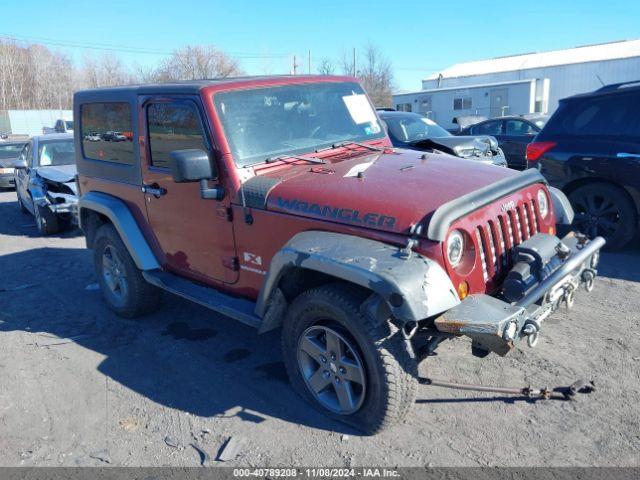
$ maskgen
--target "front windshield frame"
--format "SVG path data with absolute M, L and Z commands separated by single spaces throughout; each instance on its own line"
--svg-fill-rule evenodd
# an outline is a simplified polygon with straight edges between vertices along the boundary
M 217 116 L 221 124 L 235 164 L 240 169 L 265 163 L 276 158 L 314 153 L 344 142 L 364 142 L 383 139 L 387 136 L 373 105 L 360 84 L 356 82 L 340 81 L 316 81 L 312 82 L 289 83 L 228 90 L 213 93 L 212 97 Z M 319 115 L 335 114 L 341 110 L 327 102 L 318 102 L 311 106 L 312 99 L 319 100 L 323 94 L 343 96 L 344 115 L 333 118 L 328 128 L 335 128 L 340 122 L 351 121 L 350 129 L 363 129 L 362 134 L 349 134 L 345 131 L 343 135 L 329 138 L 318 138 L 316 143 L 310 135 L 287 139 L 289 146 L 281 142 L 282 148 L 266 149 L 248 154 L 242 154 L 242 146 L 249 150 L 246 145 L 249 135 L 245 132 L 238 134 L 232 130 L 232 118 L 228 117 L 227 105 L 230 99 L 235 100 L 254 94 L 254 99 L 260 107 L 260 96 L 265 100 L 265 107 L 282 106 L 282 112 L 276 111 L 284 116 L 296 110 L 298 114 L 307 115 L 304 120 L 309 121 L 318 120 L 317 128 L 325 125 L 327 117 L 320 119 Z M 359 96 L 360 106 L 364 108 L 364 98 L 368 108 L 365 115 L 369 121 L 357 124 L 353 112 L 347 104 L 345 98 L 351 96 Z M 292 133 L 294 125 L 300 129 L 300 124 L 286 120 L 280 123 L 291 127 L 285 133 Z M 243 122 L 239 122 L 236 128 L 241 129 L 250 128 Z M 300 95 L 294 102 L 288 95 Z M 268 98 L 275 98 L 275 105 L 268 102 Z M 242 113 L 238 110 L 235 115 L 241 117 Z M 316 107 L 325 107 L 321 113 Z M 270 146 L 278 145 L 277 141 Z M 279 134 L 283 131 L 274 130 Z M 241 147 L 237 144 L 244 142 Z M 319 89 L 315 93 L 312 89 Z M 250 104 L 244 108 L 251 108 Z
M 68 139 L 55 139 L 40 141 L 38 145 L 37 164 L 40 167 L 58 166 L 73 165 L 75 164 L 75 146 L 73 137 Z M 43 149 L 46 154 L 46 147 L 53 144 L 64 144 L 66 143 L 70 144 L 72 154 L 69 160 L 62 163 L 42 163 L 43 157 Z

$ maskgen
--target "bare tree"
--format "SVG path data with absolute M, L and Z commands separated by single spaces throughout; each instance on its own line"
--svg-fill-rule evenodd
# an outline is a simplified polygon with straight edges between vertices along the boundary
M 320 63 L 318 67 L 318 73 L 321 75 L 333 75 L 335 71 L 335 67 L 330 59 L 325 57 L 326 58 L 321 59 Z
M 375 46 L 369 44 L 364 49 L 356 76 L 359 78 L 372 100 L 376 107 L 389 107 L 392 103 L 393 77 L 393 73 L 391 64 L 389 60 L 385 58 Z
M 111 54 L 107 54 L 97 58 L 89 57 L 85 57 L 81 68 L 82 80 L 84 88 L 92 88 L 119 85 L 134 83 L 138 77 L 133 73 L 123 64 L 119 58 Z
M 162 62 L 160 66 L 155 72 L 155 81 L 190 80 L 236 76 L 243 74 L 237 61 L 213 46 L 187 46 L 183 48 L 175 51 L 169 58 Z

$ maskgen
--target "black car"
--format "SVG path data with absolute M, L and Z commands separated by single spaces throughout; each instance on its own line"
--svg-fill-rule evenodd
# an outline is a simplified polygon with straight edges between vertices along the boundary
M 638 231 L 638 215 L 640 208 L 640 85 L 638 81 L 606 86 L 594 92 L 578 95 L 561 100 L 558 108 L 533 143 L 528 146 L 527 157 L 529 166 L 537 166 L 551 184 L 562 189 L 568 196 L 574 207 L 576 227 L 591 236 L 599 235 L 605 237 L 608 249 L 618 249 L 629 243 Z
M 392 143 L 396 147 L 417 150 L 430 150 L 435 149 L 459 157 L 499 166 L 506 167 L 507 163 L 503 153 L 498 146 L 496 139 L 487 136 L 465 137 L 456 137 L 426 117 L 415 113 L 395 111 L 378 110 L 379 116 L 384 123 Z
M 525 118 L 517 116 L 505 116 L 486 120 L 464 128 L 459 131 L 456 135 L 489 135 L 495 137 L 507 160 L 509 167 L 521 170 L 526 168 L 526 147 L 542 129 L 535 122 Z

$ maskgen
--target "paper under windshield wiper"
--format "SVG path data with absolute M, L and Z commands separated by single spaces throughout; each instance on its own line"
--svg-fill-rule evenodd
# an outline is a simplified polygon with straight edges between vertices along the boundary
M 270 157 L 265 160 L 266 163 L 273 163 L 277 161 L 286 161 L 290 159 L 306 161 L 308 162 L 322 164 L 326 164 L 327 162 L 325 160 L 314 157 L 310 157 L 291 155 L 280 155 L 282 156 Z

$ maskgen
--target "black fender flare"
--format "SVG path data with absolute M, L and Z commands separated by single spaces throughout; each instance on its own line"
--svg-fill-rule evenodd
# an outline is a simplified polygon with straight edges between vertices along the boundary
M 82 214 L 83 210 L 91 210 L 106 216 L 114 226 L 139 270 L 151 270 L 160 268 L 159 264 L 135 219 L 126 204 L 119 198 L 100 192 L 91 191 L 81 196 L 78 202 L 78 215 L 80 228 L 82 228 Z
M 554 210 L 557 224 L 566 225 L 571 225 L 574 219 L 575 214 L 571 204 L 564 192 L 557 188 L 549 186 L 548 188 L 551 196 L 551 200 Z
M 277 327 L 281 321 L 281 316 L 266 315 L 272 296 L 277 291 L 280 280 L 290 268 L 298 267 L 323 273 L 335 278 L 359 285 L 377 294 L 387 305 L 393 317 L 403 323 L 422 320 L 446 311 L 460 303 L 457 293 L 444 269 L 437 262 L 414 252 L 406 256 L 399 247 L 373 240 L 344 234 L 319 231 L 307 231 L 295 235 L 273 257 L 257 301 L 255 313 L 265 320 L 259 331 L 264 332 Z

